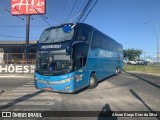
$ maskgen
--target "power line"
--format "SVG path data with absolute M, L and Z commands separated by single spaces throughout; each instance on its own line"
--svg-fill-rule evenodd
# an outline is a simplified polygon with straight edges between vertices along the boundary
M 92 0 L 88 0 L 87 4 L 86 4 L 81 12 L 81 15 L 78 17 L 77 22 L 80 22 L 83 17 L 92 3 L 94 1 Z
M 16 36 L 4 35 L 0 35 L 0 36 L 4 37 L 17 38 L 27 38 L 25 37 Z M 40 37 L 38 37 L 31 37 L 29 38 L 36 39 Z
M 22 28 L 20 27 L 25 27 L 27 26 L 0 26 L 1 27 L 8 27 L 12 28 L 13 27 L 13 28 L 18 27 Z M 47 26 L 29 26 L 32 27 L 49 27 Z
M 79 0 L 76 0 L 73 6 L 66 19 L 66 22 L 72 13 L 78 1 Z
M 25 14 L 23 12 L 19 10 L 15 7 L 14 9 L 15 9 L 21 13 L 21 14 Z
M 5 8 L 4 10 L 12 14 L 12 12 L 11 12 Z M 24 20 L 24 19 L 16 15 L 15 16 L 22 20 Z
M 78 6 L 77 6 L 77 9 L 74 12 L 71 18 L 70 21 L 73 21 L 74 18 L 78 17 L 80 15 L 80 13 L 83 8 L 83 6 L 84 6 L 87 0 L 84 0 L 84 2 L 83 3 L 81 2 L 81 0 L 77 4 Z M 81 4 L 81 6 L 79 10 L 78 8 L 80 5 Z M 82 3 L 82 4 L 81 3 Z M 76 15 L 77 14 L 77 15 Z
M 48 14 L 49 17 L 58 24 L 60 24 L 60 20 L 58 20 L 58 18 L 54 16 L 54 18 L 50 15 Z
M 88 1 L 85 6 L 85 1 L 84 4 L 81 8 L 79 12 L 79 15 L 76 21 L 77 23 L 79 21 L 82 16 L 83 13 L 84 15 L 84 10 L 90 1 L 91 0 L 88 0 Z
M 35 9 L 38 14 L 39 15 L 40 15 L 43 20 L 50 26 L 52 25 L 45 19 L 47 18 L 40 14 L 40 12 L 27 0 L 31 6 L 31 7 Z
M 61 19 L 61 23 L 62 23 L 62 19 L 64 15 L 65 8 L 66 6 L 67 0 L 65 0 L 65 2 L 63 10 Z
M 99 0 L 96 0 L 96 1 L 92 7 L 89 11 L 86 16 L 83 20 L 82 23 L 83 23 L 90 13 L 95 6 Z
M 74 20 L 72 19 L 75 18 L 75 15 L 76 17 L 79 13 L 80 10 L 81 12 L 81 8 L 85 5 L 86 0 L 84 2 L 80 8 L 80 9 L 78 8 L 82 2 L 82 0 L 81 0 L 77 3 L 76 8 L 76 9 L 73 14 L 70 20 L 70 21 Z M 76 14 L 77 14 L 77 15 L 76 15 Z
M 0 7 L 0 16 L 5 14 L 5 13 L 4 9 L 1 9 Z

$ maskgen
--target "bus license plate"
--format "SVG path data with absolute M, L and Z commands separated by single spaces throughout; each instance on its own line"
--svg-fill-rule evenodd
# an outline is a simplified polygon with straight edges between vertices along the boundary
M 53 89 L 49 87 L 46 87 L 45 90 L 50 91 Z

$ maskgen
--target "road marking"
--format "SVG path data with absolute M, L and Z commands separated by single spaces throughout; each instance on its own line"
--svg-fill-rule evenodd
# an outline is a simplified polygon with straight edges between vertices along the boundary
M 27 91 L 32 92 L 30 91 L 36 92 L 41 90 L 35 89 L 27 89 L 29 90 L 23 89 L 16 89 L 11 91 L 17 91 L 15 92 L 20 91 Z
M 34 85 L 30 86 L 26 86 L 28 87 L 22 86 L 23 87 L 18 87 L 15 89 L 23 89 L 21 90 L 26 89 L 26 90 L 29 89 L 36 89 Z
M 50 105 L 48 106 L 53 105 L 56 103 L 54 101 L 50 102 L 46 101 L 47 102 L 41 101 L 43 102 L 35 101 L 37 102 L 33 101 L 28 101 L 26 102 L 20 102 L 18 103 L 17 101 L 16 105 L 28 105 L 26 106 L 33 105 L 40 105 L 38 106 L 46 105 Z M 2 102 L 1 104 L 0 102 L 0 107 L 3 107 L 5 105 L 15 105 L 14 101 L 13 103 L 11 102 L 12 103 L 8 102 Z
M 29 83 L 31 82 L 27 83 L 28 84 L 35 84 L 33 83 Z
M 5 108 L 5 105 L 6 106 L 13 106 L 15 111 L 15 108 L 19 108 L 20 106 L 18 105 L 22 105 L 26 106 L 25 109 L 36 110 L 43 109 L 45 107 L 40 108 L 38 107 L 34 107 L 35 106 L 42 106 L 44 105 L 48 110 L 49 106 L 51 106 L 55 104 L 55 101 L 62 101 L 62 97 L 59 96 L 59 94 L 53 94 L 50 92 L 43 92 L 39 93 L 41 90 L 35 88 L 33 81 L 30 82 L 14 89 L 10 92 L 9 92 L 4 95 L 0 96 L 0 108 Z M 22 109 L 24 110 L 23 106 L 22 108 Z M 9 109 L 10 108 L 6 108 L 7 109 Z M 29 106 L 34 106 L 32 107 Z M 37 93 L 39 94 L 36 94 Z
M 28 76 L 0 76 L 0 78 L 32 78 L 34 77 Z
M 25 100 L 29 99 L 29 102 L 31 100 L 35 100 L 40 101 L 41 100 L 42 102 L 42 99 L 45 103 L 45 100 L 53 100 L 57 98 L 57 96 L 52 95 L 54 96 L 49 95 L 51 96 L 47 95 L 42 95 L 40 94 L 37 96 L 32 97 L 32 94 L 25 94 L 27 95 L 19 96 L 14 96 L 16 95 L 10 96 L 6 96 L 1 98 L 1 100 L 7 100 L 5 101 L 10 100 L 15 100 L 13 101 L 18 100 Z M 34 94 L 34 93 L 33 92 L 33 94 Z M 0 102 L 0 104 L 1 104 L 1 103 Z
M 139 78 L 129 76 L 123 75 L 121 76 L 126 77 L 133 79 L 137 79 Z
M 30 84 L 28 85 L 23 85 L 21 86 L 28 87 L 34 87 L 33 83 L 32 85 Z

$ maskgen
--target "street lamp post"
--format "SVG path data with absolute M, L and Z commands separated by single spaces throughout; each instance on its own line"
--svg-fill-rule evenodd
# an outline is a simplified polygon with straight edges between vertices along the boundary
M 156 35 L 157 47 L 157 62 L 159 65 L 159 45 L 158 38 L 159 40 L 158 33 L 158 23 L 154 22 L 155 23 L 148 21 L 147 23 L 150 24 L 154 24 L 156 28 Z M 146 23 L 145 23 L 145 24 L 146 24 Z

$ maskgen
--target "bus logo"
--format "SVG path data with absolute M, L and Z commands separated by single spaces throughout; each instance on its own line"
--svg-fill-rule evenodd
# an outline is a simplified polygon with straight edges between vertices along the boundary
M 57 48 L 61 48 L 61 45 L 44 45 L 40 47 L 42 48 L 40 49 L 44 49 Z

